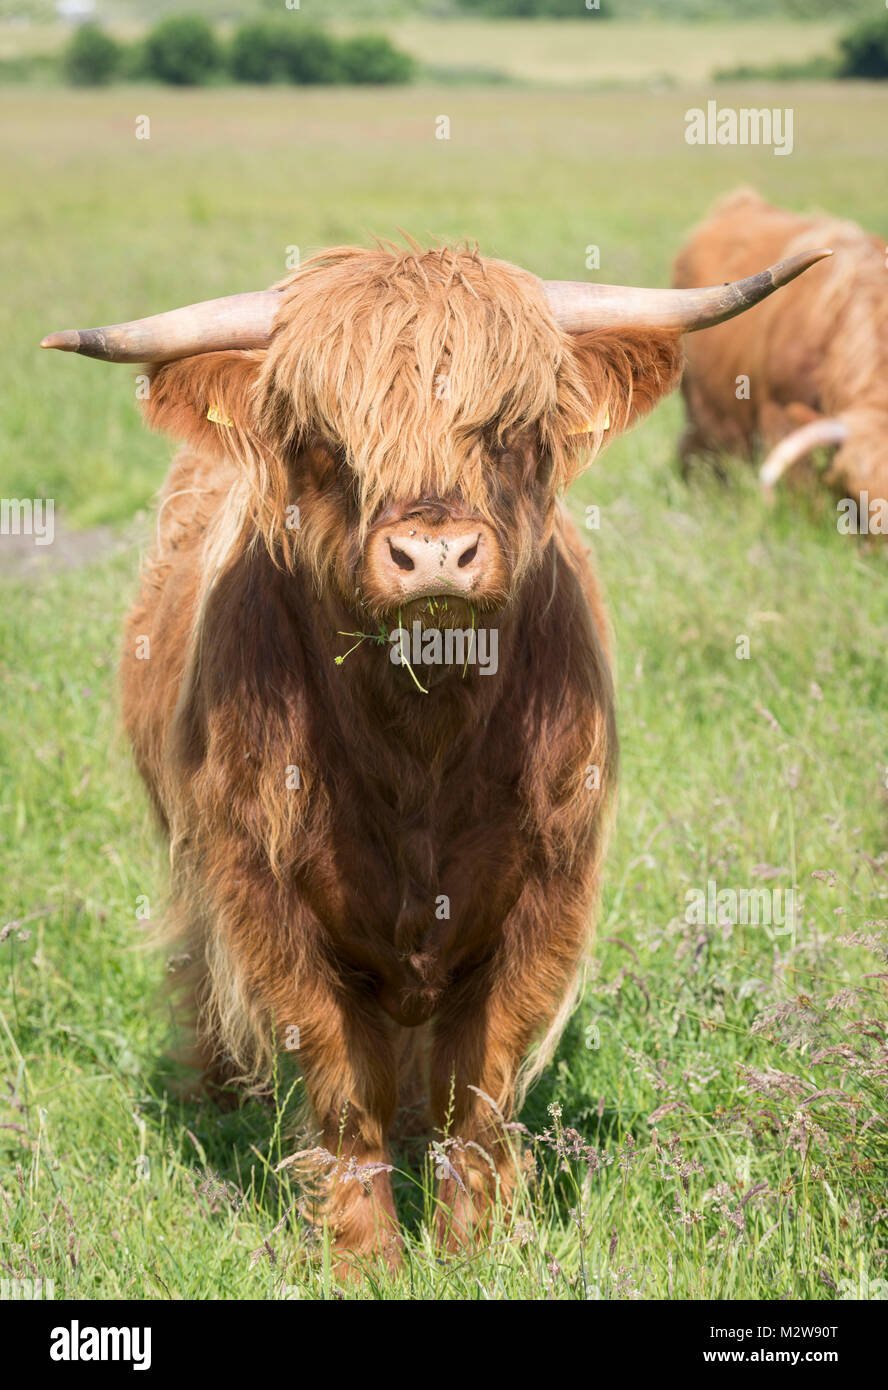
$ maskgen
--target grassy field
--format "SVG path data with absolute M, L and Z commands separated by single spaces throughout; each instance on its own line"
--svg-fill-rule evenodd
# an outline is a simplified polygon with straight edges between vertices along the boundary
M 705 81 L 720 67 L 785 60 L 799 61 L 831 51 L 844 23 L 824 19 L 801 24 L 787 20 L 767 20 L 754 24 L 725 20 L 700 25 L 689 34 L 687 25 L 668 21 L 598 21 L 591 11 L 583 19 L 533 23 L 531 38 L 525 21 L 437 21 L 417 18 L 391 22 L 384 27 L 396 42 L 422 62 L 443 68 L 467 67 L 504 73 L 514 80 L 551 85 L 570 84 L 580 88 L 658 80 Z
M 36 351 L 43 332 L 150 313 L 183 301 L 265 285 L 284 273 L 287 246 L 310 249 L 404 228 L 419 236 L 464 237 L 550 277 L 583 278 L 587 244 L 600 246 L 602 279 L 666 284 L 671 253 L 713 197 L 744 181 L 796 207 L 828 206 L 888 233 L 882 186 L 886 149 L 883 96 L 873 87 L 719 88 L 721 103 L 795 106 L 796 152 L 778 160 L 765 150 L 688 148 L 683 113 L 712 94 L 703 89 L 602 94 L 428 88 L 385 92 L 3 93 L 0 210 L 7 249 L 0 285 L 0 496 L 53 496 L 71 564 L 46 547 L 34 574 L 20 574 L 0 536 L 0 836 L 3 854 L 0 1035 L 4 1097 L 0 1109 L 0 1261 L 6 1276 L 53 1278 L 58 1298 L 322 1298 L 335 1294 L 327 1251 L 298 1221 L 283 1159 L 299 1086 L 283 1075 L 274 1102 L 229 1113 L 175 1096 L 164 1056 L 175 1038 L 157 995 L 165 965 L 140 949 L 142 898 L 162 914 L 167 866 L 117 727 L 115 677 L 119 632 L 171 447 L 141 430 L 130 371 Z M 679 480 L 674 456 L 681 409 L 675 399 L 598 461 L 570 498 L 576 514 L 598 503 L 602 526 L 589 537 L 611 600 L 618 645 L 622 763 L 619 821 L 609 860 L 596 966 L 553 1065 L 522 1114 L 535 1162 L 517 1212 L 473 1258 L 436 1262 L 428 1239 L 429 1187 L 409 1154 L 397 1155 L 410 1261 L 397 1282 L 377 1270 L 344 1297 L 604 1299 L 866 1296 L 886 1274 L 885 963 L 888 938 L 886 554 L 839 535 L 826 499 L 765 506 L 742 467 L 724 485 Z M 795 931 L 686 924 L 686 893 L 714 879 L 722 887 L 798 888 L 801 910 Z M 451 141 L 433 138 L 439 114 L 451 116 Z M 151 140 L 135 140 L 135 119 L 151 116 Z M 575 1156 L 568 1126 L 594 1148 Z M 749 636 L 750 660 L 736 658 L 739 635 Z

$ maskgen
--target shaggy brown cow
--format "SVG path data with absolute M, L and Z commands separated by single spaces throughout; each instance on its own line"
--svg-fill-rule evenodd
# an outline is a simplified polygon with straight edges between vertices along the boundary
M 742 189 L 721 201 L 676 257 L 672 282 L 679 288 L 708 283 L 711 275 L 743 276 L 752 267 L 814 245 L 829 245 L 836 254 L 774 302 L 762 304 L 741 321 L 715 327 L 689 342 L 683 388 L 689 422 L 680 447 L 686 462 L 695 454 L 727 452 L 752 457 L 761 445 L 772 450 L 762 470 L 762 481 L 770 487 L 787 468 L 819 447 L 838 447 L 827 475 L 830 483 L 856 497 L 863 492 L 888 499 L 888 272 L 885 240 L 867 234 L 857 225 L 823 215 L 803 217 L 770 205 L 752 190 Z M 748 397 L 741 379 L 749 378 Z
M 818 258 L 806 255 L 744 283 L 690 294 L 550 283 L 467 250 L 334 250 L 307 263 L 278 290 L 217 301 L 115 328 L 52 335 L 44 344 L 117 360 L 154 360 L 147 420 L 185 443 L 162 494 L 155 547 L 126 633 L 122 702 L 137 761 L 170 838 L 178 948 L 191 957 L 197 1036 L 204 1066 L 213 1076 L 264 1080 L 277 1049 L 294 1043 L 321 1143 L 314 1154 L 326 1176 L 326 1210 L 341 1249 L 398 1257 L 399 1242 L 387 1168 L 388 1140 L 399 1104 L 426 1095 L 448 1157 L 441 1186 L 441 1238 L 460 1239 L 488 1212 L 496 1174 L 507 1193 L 512 1169 L 507 1131 L 525 1057 L 536 1042 L 531 1071 L 544 1063 L 570 1006 L 579 962 L 589 940 L 617 751 L 605 615 L 582 543 L 555 498 L 597 448 L 673 388 L 681 366 L 680 332 L 745 308 Z M 443 637 L 477 628 L 498 644 L 497 662 L 443 661 Z M 441 664 L 415 666 L 414 622 L 423 643 Z

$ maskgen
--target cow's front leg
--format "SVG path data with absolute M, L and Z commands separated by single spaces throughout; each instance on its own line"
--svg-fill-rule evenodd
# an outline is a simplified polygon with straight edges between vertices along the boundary
M 438 1137 L 436 1143 L 437 1210 L 436 1219 L 438 1245 L 452 1250 L 485 1231 L 497 1188 L 506 1201 L 513 1184 L 514 1164 L 508 1131 L 503 1128 L 509 1114 L 515 1074 L 522 1050 L 494 1040 L 499 1003 L 493 981 L 485 974 L 452 989 L 435 1021 L 430 1071 L 431 1111 Z
M 315 1219 L 328 1221 L 338 1251 L 360 1256 L 383 1256 L 394 1269 L 400 1261 L 402 1247 L 390 1184 L 387 1136 L 397 1107 L 397 1066 L 387 1024 L 372 1003 L 347 990 L 315 985 L 310 992 L 298 991 L 292 1015 L 299 1028 L 299 1057 L 309 1102 L 320 1129 L 320 1150 L 313 1165 L 320 1199 L 315 1208 Z
M 497 1191 L 507 1204 L 515 1181 L 517 1150 L 515 1135 L 507 1127 L 512 1116 L 521 1064 L 533 1040 L 543 1037 L 570 1003 L 578 966 L 590 930 L 591 912 L 531 885 L 527 885 L 508 922 L 499 951 L 492 961 L 451 989 L 435 1022 L 431 1061 L 431 1100 L 434 1123 L 444 1138 L 439 1167 L 444 1170 L 438 1192 L 438 1240 L 452 1250 L 470 1238 L 485 1233 Z
M 308 1166 L 311 1190 L 318 1195 L 310 1214 L 329 1223 L 338 1250 L 366 1256 L 383 1255 L 393 1264 L 400 1259 L 400 1244 L 387 1166 L 386 1140 L 397 1106 L 397 1065 L 388 1022 L 368 995 L 342 975 L 324 953 L 317 921 L 305 903 L 283 898 L 270 873 L 263 877 L 254 874 L 245 849 L 221 842 L 210 847 L 204 860 L 205 873 L 212 853 L 225 859 L 213 868 L 213 879 L 226 890 L 217 892 L 211 940 L 205 945 L 196 999 L 202 1022 L 200 1044 L 206 1058 L 230 1055 L 247 1070 L 248 1055 L 258 1056 L 257 1073 L 269 1073 L 273 1046 L 292 1054 L 299 1063 L 319 1142 L 313 1158 L 301 1160 L 297 1171 Z M 287 929 L 272 930 L 267 924 L 286 921 Z

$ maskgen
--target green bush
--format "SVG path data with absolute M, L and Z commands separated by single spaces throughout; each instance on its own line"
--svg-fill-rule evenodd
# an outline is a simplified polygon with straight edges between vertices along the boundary
M 289 82 L 306 85 L 343 83 L 384 84 L 407 82 L 415 70 L 414 60 L 381 35 L 360 35 L 340 41 L 319 28 L 306 26 L 299 16 L 258 18 L 238 25 L 226 53 L 209 23 L 197 14 L 168 17 L 150 30 L 143 40 L 121 47 L 93 23 L 79 28 L 64 54 L 64 67 L 69 80 L 86 86 L 108 81 L 113 74 L 125 80 L 149 79 L 177 85 L 201 85 L 228 70 L 235 81 L 250 83 Z
M 356 83 L 379 84 L 409 81 L 414 69 L 413 59 L 398 49 L 383 35 L 361 35 L 340 41 L 319 29 L 306 26 L 298 17 L 294 19 L 271 18 L 248 21 L 239 26 L 233 37 L 229 54 L 229 64 L 232 75 L 238 81 L 260 83 L 287 80 L 300 84 Z
M 114 76 L 119 66 L 121 49 L 117 42 L 94 23 L 85 23 L 77 29 L 64 51 L 63 64 L 65 73 L 69 81 L 77 85 L 89 86 L 106 84 Z
M 328 84 L 343 81 L 343 74 L 340 53 L 341 45 L 334 39 L 319 29 L 304 27 L 300 23 L 298 28 L 294 23 L 285 51 L 287 76 L 293 81 L 300 84 Z
M 232 41 L 229 58 L 231 71 L 236 80 L 259 83 L 286 80 L 301 84 L 331 84 L 344 80 L 339 43 L 320 29 L 306 25 L 297 14 L 290 18 L 271 18 L 245 22 L 237 30 Z
M 238 82 L 263 83 L 282 80 L 289 77 L 288 50 L 293 34 L 291 22 L 285 19 L 261 19 L 242 23 L 233 35 L 229 56 L 229 65 L 233 76 Z
M 863 21 L 840 38 L 841 57 L 840 64 L 840 76 L 853 77 L 869 79 L 888 79 L 888 14 L 884 13 L 879 16 Z
M 415 66 L 412 58 L 397 48 L 383 35 L 358 35 L 340 43 L 340 57 L 344 81 L 359 84 L 387 84 L 408 82 L 412 76 Z
M 206 20 L 197 15 L 171 16 L 156 25 L 145 38 L 145 54 L 146 76 L 175 85 L 198 85 L 206 82 L 218 72 L 221 64 L 221 53 L 213 30 Z

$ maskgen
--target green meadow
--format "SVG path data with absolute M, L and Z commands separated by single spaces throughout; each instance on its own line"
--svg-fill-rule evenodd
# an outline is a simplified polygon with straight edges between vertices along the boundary
M 161 995 L 166 963 L 143 948 L 146 924 L 162 916 L 168 864 L 118 726 L 116 668 L 120 631 L 173 445 L 142 430 L 132 370 L 37 350 L 44 332 L 119 320 L 279 280 L 289 254 L 406 231 L 420 239 L 466 239 L 548 277 L 584 278 L 588 246 L 598 246 L 602 280 L 666 285 L 673 251 L 715 197 L 744 182 L 797 209 L 828 207 L 887 234 L 885 93 L 865 84 L 626 86 L 611 90 L 423 85 L 386 91 L 114 88 L 100 93 L 18 88 L 0 91 L 0 344 L 0 495 L 54 498 L 57 543 L 33 549 L 0 535 L 0 842 L 0 1263 L 4 1277 L 53 1279 L 57 1298 L 830 1299 L 871 1296 L 886 1277 L 886 1082 L 888 565 L 884 548 L 838 534 L 832 499 L 787 493 L 767 508 L 748 466 L 682 481 L 675 454 L 683 410 L 676 397 L 601 456 L 570 494 L 607 589 L 616 636 L 622 754 L 620 797 L 595 952 L 583 1000 L 521 1117 L 528 1157 L 517 1206 L 476 1253 L 439 1261 L 429 1237 L 434 1185 L 421 1151 L 395 1154 L 409 1258 L 397 1279 L 371 1266 L 363 1282 L 335 1285 L 327 1242 L 306 1226 L 286 1167 L 300 1094 L 299 1078 L 282 1073 L 273 1097 L 226 1112 L 180 1093 L 167 1058 L 177 1039 Z M 794 106 L 795 152 L 781 159 L 765 149 L 688 147 L 683 113 L 715 94 L 722 105 Z M 732 925 L 686 921 L 689 891 L 717 887 L 796 891 L 794 924 Z M 151 139 L 136 139 L 137 118 L 148 116 Z M 449 117 L 450 140 L 435 138 L 439 117 Z

